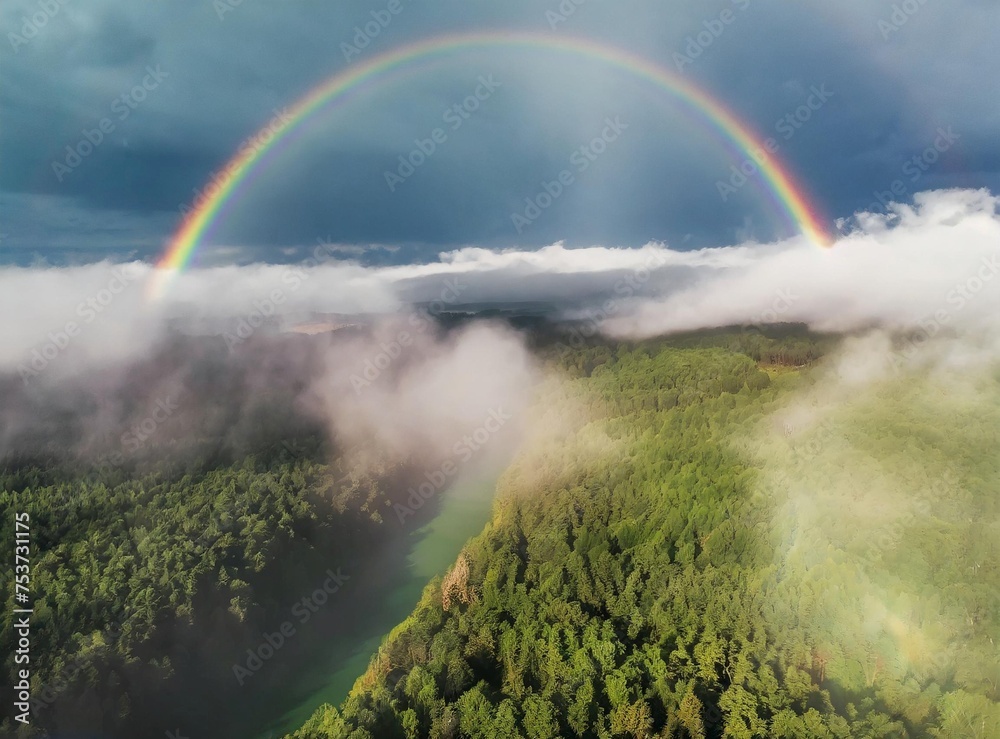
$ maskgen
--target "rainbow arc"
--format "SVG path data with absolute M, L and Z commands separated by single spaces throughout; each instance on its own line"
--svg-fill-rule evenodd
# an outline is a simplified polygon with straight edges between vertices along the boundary
M 148 290 L 152 300 L 164 295 L 172 278 L 185 269 L 221 216 L 266 167 L 313 115 L 336 104 L 349 102 L 352 93 L 362 87 L 390 81 L 396 71 L 429 58 L 441 57 L 492 48 L 535 48 L 596 60 L 630 73 L 664 91 L 738 153 L 758 163 L 765 189 L 777 210 L 806 237 L 819 246 L 829 246 L 831 240 L 819 211 L 789 170 L 762 146 L 762 139 L 719 100 L 679 74 L 632 53 L 588 39 L 515 32 L 442 35 L 400 47 L 333 75 L 293 104 L 280 119 L 274 119 L 253 139 L 264 144 L 241 147 L 222 169 L 228 179 L 187 214 L 158 261 Z

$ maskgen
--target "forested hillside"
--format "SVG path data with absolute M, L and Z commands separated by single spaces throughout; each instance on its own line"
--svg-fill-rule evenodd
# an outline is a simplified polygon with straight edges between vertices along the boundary
M 1000 736 L 1000 500 L 1000 376 L 993 370 L 879 372 L 840 348 L 841 339 L 789 326 L 757 331 L 710 331 L 637 344 L 592 340 L 573 347 L 556 335 L 533 334 L 534 350 L 546 370 L 518 457 L 499 481 L 491 523 L 467 546 L 446 576 L 431 581 L 415 611 L 392 631 L 343 706 L 322 708 L 294 736 L 298 739 L 329 737 L 989 737 Z M 420 527 L 386 526 L 384 516 L 435 460 L 367 457 L 362 467 L 293 402 L 302 384 L 277 363 L 265 378 L 248 381 L 258 362 L 210 356 L 209 367 L 187 377 L 179 411 L 156 431 L 158 441 L 117 459 L 82 453 L 87 407 L 41 419 L 38 436 L 51 442 L 32 455 L 25 441 L 0 470 L 0 509 L 29 511 L 34 539 L 32 648 L 36 723 L 21 735 L 72 730 L 133 737 L 158 736 L 173 721 L 221 736 L 244 735 L 230 723 L 308 664 L 322 630 L 298 640 L 251 680 L 234 669 L 330 566 L 372 576 L 388 543 Z M 10 607 L 3 620 L 3 638 L 11 637 Z M 432 504 L 414 518 L 433 518 Z
M 28 513 L 31 522 L 32 666 L 33 720 L 17 736 L 88 730 L 104 736 L 161 736 L 168 721 L 219 731 L 212 723 L 236 712 L 251 690 L 281 683 L 308 647 L 304 638 L 284 649 L 281 661 L 247 681 L 234 679 L 234 664 L 245 664 L 247 648 L 257 648 L 263 630 L 287 617 L 289 606 L 325 580 L 327 568 L 357 574 L 351 567 L 404 532 L 399 525 L 385 526 L 384 515 L 393 496 L 405 498 L 406 461 L 368 450 L 363 465 L 315 419 L 294 406 L 313 353 L 325 344 L 291 337 L 270 355 L 267 345 L 229 356 L 220 342 L 180 338 L 143 364 L 129 369 L 118 402 L 138 415 L 104 437 L 94 434 L 109 393 L 91 378 L 83 378 L 45 405 L 20 384 L 7 384 L 5 426 L 19 412 L 33 419 L 32 431 L 5 443 L 6 456 L 0 460 L 0 532 L 13 542 L 14 511 Z M 0 634 L 6 644 L 13 643 L 13 587 L 9 588 Z M 149 430 L 148 398 L 164 398 L 165 412 Z M 10 704 L 4 704 L 0 734 L 14 735 Z M 4 656 L 7 674 L 14 674 L 13 651 Z
M 730 333 L 636 347 L 594 346 L 558 354 L 564 380 L 551 382 L 539 403 L 546 415 L 580 421 L 527 448 L 501 481 L 491 523 L 465 550 L 447 576 L 430 584 L 415 612 L 390 635 L 344 705 L 321 708 L 294 738 L 349 737 L 780 737 L 1000 737 L 1000 529 L 998 522 L 1000 378 L 991 374 L 949 393 L 948 377 L 889 377 L 842 391 L 826 390 L 829 367 L 765 374 L 756 362 L 799 365 L 818 358 L 823 347 L 799 336 L 783 349 L 777 340 Z
M 86 474 L 73 467 L 23 468 L 0 476 L 0 508 L 24 510 L 31 515 L 37 554 L 32 567 L 34 602 L 32 653 L 39 682 L 35 715 L 40 726 L 87 726 L 120 732 L 141 732 L 135 723 L 171 711 L 171 691 L 184 696 L 194 683 L 211 687 L 216 700 L 223 700 L 237 688 L 231 666 L 242 648 L 259 640 L 259 626 L 294 593 L 305 590 L 331 561 L 349 566 L 381 537 L 379 509 L 387 486 L 379 477 L 352 477 L 301 454 L 301 450 L 277 447 L 272 454 L 173 475 L 165 471 L 133 476 L 111 466 Z M 4 639 L 12 625 L 5 615 Z M 4 519 L 5 532 L 13 517 Z M 147 703 L 133 704 L 140 695 Z

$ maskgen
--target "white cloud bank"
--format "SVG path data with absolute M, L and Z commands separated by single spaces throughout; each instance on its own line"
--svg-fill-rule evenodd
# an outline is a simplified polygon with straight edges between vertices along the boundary
M 559 244 L 531 252 L 467 248 L 441 255 L 440 263 L 374 268 L 335 260 L 333 252 L 317 252 L 316 259 L 300 265 L 256 265 L 192 270 L 178 276 L 163 300 L 149 301 L 146 288 L 154 270 L 148 264 L 94 264 L 78 268 L 0 268 L 0 370 L 60 361 L 67 369 L 79 362 L 111 361 L 144 352 L 166 333 L 170 320 L 208 320 L 269 314 L 298 320 L 309 313 L 394 313 L 410 302 L 439 302 L 438 307 L 466 303 L 521 301 L 555 302 L 574 309 L 577 315 L 591 307 L 609 335 L 638 338 L 691 329 L 764 322 L 804 322 L 819 330 L 845 330 L 877 325 L 892 329 L 918 327 L 930 321 L 963 328 L 996 321 L 1000 306 L 1000 199 L 986 191 L 952 190 L 920 193 L 912 206 L 895 205 L 888 216 L 861 213 L 830 249 L 821 249 L 800 238 L 772 244 L 754 244 L 680 252 L 656 243 L 633 249 L 603 247 L 568 249 Z
M 643 301 L 632 314 L 611 320 L 604 328 L 614 334 L 641 337 L 682 330 L 734 324 L 780 322 L 803 322 L 818 330 L 850 330 L 875 325 L 891 329 L 917 328 L 928 322 L 968 327 L 996 320 L 1000 303 L 1000 199 L 985 191 L 954 190 L 920 193 L 912 206 L 896 205 L 888 216 L 861 214 L 855 219 L 853 231 L 825 250 L 794 241 L 773 247 L 752 247 L 749 260 L 745 254 L 716 270 L 703 273 L 692 286 L 661 298 Z

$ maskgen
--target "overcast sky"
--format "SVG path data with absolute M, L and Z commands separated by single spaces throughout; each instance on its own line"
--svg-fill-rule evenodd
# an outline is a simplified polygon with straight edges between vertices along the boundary
M 879 0 L 687 0 L 585 0 L 552 29 L 557 0 L 506 0 L 502 3 L 400 0 L 402 9 L 359 55 L 347 61 L 342 48 L 389 0 L 279 3 L 256 0 L 177 0 L 133 3 L 105 0 L 7 0 L 0 8 L 5 39 L 0 43 L 0 262 L 27 265 L 154 259 L 182 218 L 179 210 L 252 133 L 327 77 L 410 41 L 446 32 L 513 29 L 598 39 L 676 70 L 676 55 L 728 8 L 730 24 L 681 72 L 781 146 L 779 153 L 831 220 L 848 216 L 897 183 L 898 198 L 941 187 L 1000 187 L 1000 98 L 994 93 L 1000 67 L 1000 5 L 993 0 L 909 0 L 900 4 Z M 667 97 L 612 67 L 551 52 L 491 50 L 459 55 L 413 69 L 326 112 L 240 197 L 201 254 L 202 264 L 296 261 L 316 241 L 365 247 L 349 253 L 373 264 L 429 261 L 442 251 L 468 246 L 532 249 L 551 243 L 637 247 L 657 239 L 679 250 L 790 235 L 755 178 L 723 201 L 717 185 L 739 161 Z M 616 118 L 628 126 L 535 222 L 517 229 L 511 216 L 570 164 L 573 153 Z M 384 174 L 436 127 L 446 128 L 447 140 L 410 176 L 390 189 Z M 444 110 L 475 92 L 481 75 L 498 83 L 456 130 L 442 124 Z M 777 122 L 806 102 L 814 85 L 833 93 L 790 137 Z M 77 162 L 67 154 L 107 119 L 99 144 Z M 912 160 L 937 143 L 940 150 L 932 162 Z

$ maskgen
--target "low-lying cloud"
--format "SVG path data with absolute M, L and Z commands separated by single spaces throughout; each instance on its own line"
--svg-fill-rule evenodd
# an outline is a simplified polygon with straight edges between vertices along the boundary
M 349 322 L 360 316 L 400 316 L 409 304 L 429 304 L 438 312 L 465 304 L 546 303 L 561 309 L 564 317 L 598 316 L 603 332 L 616 337 L 639 338 L 706 327 L 800 321 L 818 330 L 841 331 L 878 325 L 893 330 L 937 326 L 968 327 L 996 320 L 1000 297 L 994 281 L 1000 271 L 1000 222 L 997 197 L 984 190 L 952 190 L 920 193 L 911 205 L 893 205 L 888 214 L 862 213 L 841 226 L 843 234 L 826 250 L 802 238 L 682 252 L 654 242 L 638 248 L 595 247 L 570 249 L 559 243 L 536 251 L 494 251 L 472 247 L 442 254 L 435 263 L 387 267 L 367 267 L 333 258 L 337 251 L 318 246 L 319 256 L 301 264 L 267 264 L 193 269 L 177 276 L 163 299 L 149 299 L 150 265 L 100 263 L 68 268 L 7 268 L 0 270 L 0 309 L 6 317 L 0 343 L 0 370 L 19 372 L 27 383 L 40 375 L 60 375 L 146 353 L 174 329 L 241 340 L 254 333 L 278 331 L 334 313 Z
M 612 334 L 637 338 L 677 331 L 729 325 L 801 321 L 820 331 L 845 331 L 877 325 L 892 329 L 920 328 L 929 323 L 966 327 L 995 319 L 1000 302 L 1000 220 L 997 216 L 998 199 L 988 192 L 953 190 L 918 194 L 913 205 L 895 205 L 888 215 L 862 213 L 843 226 L 852 229 L 827 250 L 798 241 L 746 248 L 734 254 L 729 263 L 701 272 L 693 285 L 670 294 L 638 303 L 632 313 L 609 322 L 605 328 Z
M 335 344 L 324 356 L 324 372 L 313 382 L 313 390 L 332 426 L 332 435 L 355 449 L 375 449 L 391 458 L 421 457 L 425 459 L 446 458 L 457 446 L 475 451 L 493 436 L 522 426 L 538 373 L 522 338 L 504 326 L 482 323 L 473 324 L 449 334 L 425 331 L 404 321 L 386 321 L 373 328 L 373 333 Z M 479 440 L 465 441 L 478 433 Z

